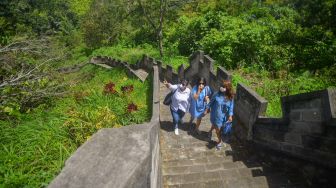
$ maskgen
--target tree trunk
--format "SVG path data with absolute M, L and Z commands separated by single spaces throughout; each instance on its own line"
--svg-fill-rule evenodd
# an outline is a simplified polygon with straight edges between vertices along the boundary
M 164 12 L 164 0 L 160 0 L 160 24 L 158 30 L 158 37 L 159 47 L 161 59 L 163 56 L 163 30 L 162 32 L 163 28 L 163 24 Z

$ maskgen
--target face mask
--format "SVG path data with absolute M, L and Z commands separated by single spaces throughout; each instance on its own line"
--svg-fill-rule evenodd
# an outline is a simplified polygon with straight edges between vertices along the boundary
M 223 93 L 226 91 L 226 88 L 222 87 L 220 87 L 219 91 Z

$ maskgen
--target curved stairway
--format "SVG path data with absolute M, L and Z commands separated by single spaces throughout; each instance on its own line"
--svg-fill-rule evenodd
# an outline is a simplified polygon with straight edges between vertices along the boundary
M 163 186 L 165 188 L 177 187 L 206 188 L 228 187 L 237 188 L 244 187 L 249 188 L 253 187 L 257 188 L 270 187 L 302 187 L 298 184 L 289 179 L 290 175 L 281 172 L 262 162 L 256 160 L 254 156 L 250 156 L 246 155 L 245 148 L 234 143 L 230 145 L 225 145 L 220 151 L 216 151 L 214 145 L 207 137 L 207 132 L 210 128 L 210 120 L 208 115 L 203 118 L 200 128 L 202 135 L 188 134 L 189 128 L 188 122 L 191 116 L 188 113 L 184 118 L 184 123 L 179 128 L 179 135 L 175 135 L 172 123 L 172 119 L 169 108 L 161 103 L 160 106 L 160 120 L 161 124 L 160 141 L 161 158 L 162 164 Z M 161 102 L 169 91 L 161 82 L 160 87 L 160 100 Z M 216 140 L 215 131 L 211 140 Z

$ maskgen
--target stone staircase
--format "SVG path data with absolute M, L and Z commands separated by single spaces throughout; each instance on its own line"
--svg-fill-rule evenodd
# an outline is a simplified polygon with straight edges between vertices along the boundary
M 255 156 L 249 156 L 245 148 L 234 143 L 225 145 L 220 151 L 215 151 L 215 145 L 207 136 L 207 132 L 210 128 L 210 122 L 209 115 L 203 118 L 200 128 L 202 135 L 197 135 L 189 132 L 190 125 L 187 123 L 191 117 L 188 113 L 184 118 L 184 123 L 179 128 L 179 135 L 175 135 L 173 130 L 172 119 L 169 108 L 161 103 L 160 106 L 160 120 L 161 124 L 160 139 L 160 145 L 162 164 L 163 188 L 179 187 L 204 188 L 230 187 L 234 188 L 245 187 L 253 187 L 257 188 L 270 187 L 302 187 L 301 184 L 290 179 L 291 175 L 274 168 L 267 164 L 257 160 Z M 161 102 L 169 91 L 161 82 L 160 89 L 160 100 Z M 211 140 L 216 140 L 215 131 Z

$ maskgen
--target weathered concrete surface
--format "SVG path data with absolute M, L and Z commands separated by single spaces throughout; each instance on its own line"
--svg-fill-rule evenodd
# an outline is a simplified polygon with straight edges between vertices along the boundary
M 89 141 L 84 144 L 67 160 L 64 168 L 60 174 L 49 186 L 50 188 L 57 187 L 148 187 L 150 180 L 150 170 L 151 156 L 149 135 L 148 132 L 149 124 L 124 127 L 117 129 L 102 129 L 92 137 Z
M 250 89 L 244 85 L 239 83 L 237 87 L 237 93 L 235 97 L 235 104 L 234 111 L 235 117 L 234 124 L 238 125 L 234 128 L 234 129 L 236 136 L 240 138 L 242 140 L 252 140 L 253 138 L 253 126 L 258 117 L 265 114 L 267 105 L 267 101 L 256 93 L 256 92 Z
M 294 156 L 329 168 L 329 167 L 336 168 L 336 130 L 333 124 L 334 105 L 332 101 L 335 101 L 335 94 L 336 89 L 329 89 L 307 93 L 299 94 L 282 98 L 283 118 L 274 118 L 258 117 L 253 127 L 254 127 L 254 143 L 270 148 L 274 150 L 281 151 L 290 156 Z

